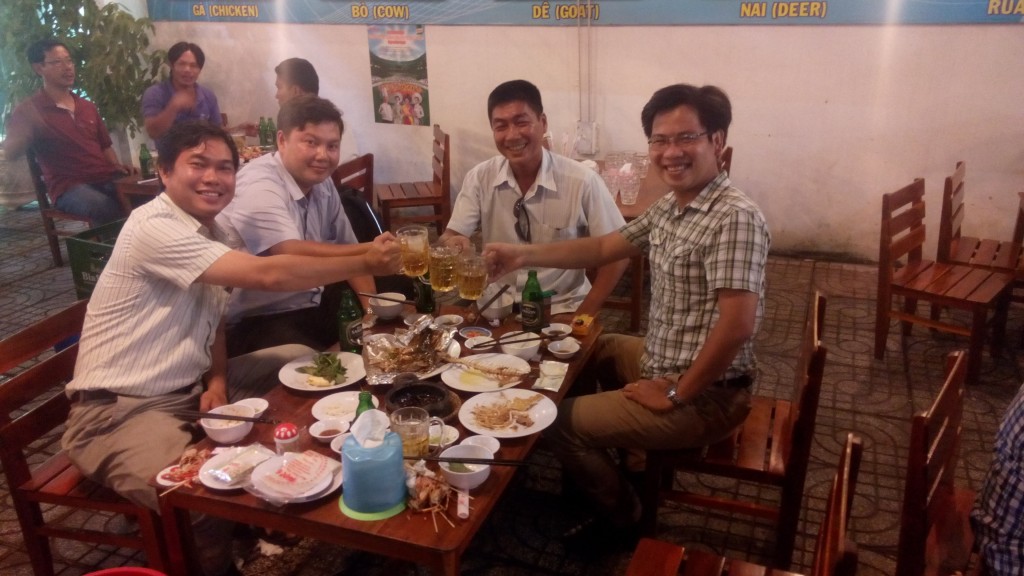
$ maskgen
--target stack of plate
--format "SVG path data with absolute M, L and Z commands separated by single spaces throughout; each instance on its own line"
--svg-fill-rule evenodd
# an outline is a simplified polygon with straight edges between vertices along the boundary
M 274 504 L 281 504 L 308 502 L 331 494 L 341 487 L 343 479 L 339 462 L 315 452 L 309 451 L 302 453 L 286 453 L 263 462 L 253 470 L 250 483 L 245 487 L 247 491 Z

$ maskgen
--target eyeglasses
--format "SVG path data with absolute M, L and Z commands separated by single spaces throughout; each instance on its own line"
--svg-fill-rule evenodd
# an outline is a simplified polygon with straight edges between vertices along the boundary
M 705 131 L 697 133 L 687 132 L 679 133 L 671 137 L 663 136 L 654 136 L 648 140 L 650 150 L 661 151 L 666 150 L 671 145 L 679 147 L 687 147 L 693 145 L 702 137 L 707 135 L 709 131 Z
M 524 199 L 521 197 L 514 202 L 513 210 L 513 214 L 516 220 L 514 225 L 514 229 L 518 237 L 523 241 L 529 243 L 531 242 L 530 225 L 529 215 L 523 204 Z
M 52 60 L 46 61 L 45 59 L 42 63 L 45 65 L 51 65 L 69 67 L 74 67 L 74 61 L 68 57 L 64 59 Z

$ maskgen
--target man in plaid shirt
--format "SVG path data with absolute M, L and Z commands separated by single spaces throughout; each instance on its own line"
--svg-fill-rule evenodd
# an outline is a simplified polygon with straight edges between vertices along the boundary
M 634 543 L 640 514 L 639 499 L 609 454 L 609 448 L 625 448 L 637 453 L 650 449 L 675 449 L 703 446 L 723 438 L 747 417 L 750 407 L 750 387 L 756 367 L 752 341 L 762 317 L 766 259 L 771 239 L 763 216 L 755 204 L 732 185 L 727 174 L 718 168 L 732 114 L 728 97 L 715 86 L 698 87 L 680 84 L 657 90 L 640 115 L 649 144 L 651 174 L 659 176 L 672 191 L 618 231 L 607 235 L 541 246 L 492 244 L 485 247 L 493 278 L 519 267 L 587 268 L 643 253 L 650 259 L 652 283 L 649 326 L 646 338 L 606 334 L 599 339 L 588 369 L 599 379 L 603 392 L 567 398 L 547 436 L 566 472 L 597 505 L 597 521 L 586 522 L 568 542 L 590 551 Z M 634 461 L 630 469 L 642 470 L 642 464 Z

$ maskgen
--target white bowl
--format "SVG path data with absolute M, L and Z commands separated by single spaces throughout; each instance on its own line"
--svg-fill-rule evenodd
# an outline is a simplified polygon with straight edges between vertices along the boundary
M 547 348 L 557 359 L 566 359 L 570 358 L 581 349 L 578 341 L 572 338 L 566 338 L 562 340 L 551 342 Z
M 466 437 L 460 444 L 463 445 L 474 445 L 482 447 L 489 451 L 492 455 L 497 453 L 500 448 L 500 441 L 496 438 L 490 436 L 478 435 Z
M 453 426 L 443 425 L 443 433 L 436 424 L 429 427 L 429 446 L 435 446 L 446 447 L 454 443 L 460 436 L 458 429 Z
M 350 432 L 346 432 L 332 439 L 330 443 L 330 447 L 332 450 L 340 455 L 342 452 L 344 442 L 351 434 Z
M 530 361 L 538 352 L 540 345 L 540 340 L 539 335 L 533 340 L 508 344 L 503 343 L 510 340 L 524 339 L 530 336 L 535 336 L 531 333 L 517 331 L 513 332 L 509 332 L 499 338 L 498 342 L 503 353 L 513 355 L 525 360 Z
M 563 323 L 551 323 L 550 325 L 542 329 L 542 333 L 547 336 L 556 337 L 568 336 L 571 332 L 571 326 Z
M 499 299 L 495 301 L 487 308 L 482 311 L 480 315 L 489 320 L 501 320 L 508 316 L 512 313 L 514 298 L 511 294 L 505 292 Z M 484 296 L 478 303 L 478 305 L 486 301 L 487 296 Z
M 381 320 L 388 320 L 396 318 L 401 314 L 404 304 L 378 298 L 369 298 L 369 304 L 371 309 Z M 405 295 L 397 292 L 387 292 L 378 294 L 381 296 L 406 301 Z
M 243 439 L 251 430 L 253 426 L 253 422 L 203 418 L 199 422 L 210 438 L 214 441 L 221 444 L 234 444 Z M 247 417 L 254 417 L 255 411 L 252 407 L 238 404 L 228 404 L 209 410 L 213 413 Z
M 269 407 L 269 402 L 262 398 L 247 398 L 233 403 L 237 405 L 248 406 L 255 410 L 254 417 L 261 417 Z
M 475 352 L 493 349 L 495 345 L 494 338 L 487 336 L 478 336 L 469 338 L 465 341 L 466 349 Z
M 328 443 L 338 436 L 346 432 L 350 426 L 347 421 L 339 419 L 324 419 L 316 422 L 309 427 L 310 435 L 322 443 Z
M 403 318 L 404 324 L 411 327 L 418 322 L 421 318 L 425 317 L 429 317 L 429 315 L 415 312 L 408 314 Z
M 464 490 L 470 490 L 482 484 L 490 474 L 490 465 L 476 464 L 465 464 L 471 470 L 467 472 L 456 472 L 449 469 L 450 463 L 440 462 L 440 470 L 451 486 Z M 439 454 L 443 458 L 455 458 L 460 457 L 493 459 L 493 453 L 481 446 L 470 444 L 461 444 L 447 448 Z

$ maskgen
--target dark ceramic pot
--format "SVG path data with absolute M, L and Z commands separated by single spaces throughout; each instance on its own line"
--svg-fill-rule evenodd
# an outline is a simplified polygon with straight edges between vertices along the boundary
M 430 382 L 416 382 L 403 385 L 398 385 L 387 394 L 386 401 L 386 407 L 389 413 L 399 408 L 411 406 L 424 408 L 432 416 L 443 418 L 447 417 L 452 411 L 452 402 L 447 389 L 442 385 Z

